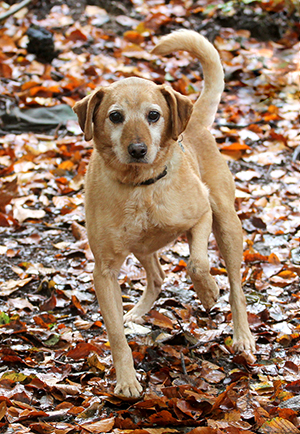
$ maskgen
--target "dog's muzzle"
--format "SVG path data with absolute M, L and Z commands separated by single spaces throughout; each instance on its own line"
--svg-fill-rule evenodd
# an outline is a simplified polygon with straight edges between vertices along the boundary
M 147 152 L 147 147 L 145 143 L 131 143 L 128 147 L 128 154 L 136 160 L 140 160 L 144 158 L 146 156 Z

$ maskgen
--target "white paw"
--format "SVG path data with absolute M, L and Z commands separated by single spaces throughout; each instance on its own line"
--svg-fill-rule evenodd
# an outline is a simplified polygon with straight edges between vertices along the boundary
M 117 382 L 114 392 L 117 395 L 123 396 L 129 398 L 136 398 L 140 396 L 143 389 L 142 387 L 136 378 L 131 379 L 123 380 Z
M 250 331 L 245 331 L 247 332 L 238 333 L 235 335 L 234 333 L 233 340 L 233 348 L 235 352 L 240 353 L 244 351 L 248 351 L 255 352 L 256 350 L 255 341 Z
M 211 288 L 209 288 L 210 290 L 203 293 L 201 293 L 201 297 L 199 294 L 199 298 L 203 306 L 208 313 L 214 305 L 215 305 L 218 300 L 219 296 L 219 289 L 215 282 L 212 282 Z
M 137 323 L 138 324 L 142 324 L 145 322 L 141 315 L 137 312 L 136 313 L 134 307 L 133 309 L 126 313 L 123 318 L 125 324 L 131 322 Z

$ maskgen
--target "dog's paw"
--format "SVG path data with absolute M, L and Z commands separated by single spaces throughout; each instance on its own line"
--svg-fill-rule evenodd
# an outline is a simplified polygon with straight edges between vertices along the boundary
M 210 310 L 215 304 L 218 300 L 219 296 L 219 289 L 213 278 L 210 275 L 206 280 L 206 286 L 204 290 L 203 289 L 201 285 L 201 288 L 199 284 L 199 286 L 194 283 L 194 287 L 201 302 L 206 311 L 209 312 Z
M 218 300 L 219 296 L 219 289 L 216 284 L 212 285 L 211 286 L 210 291 L 208 291 L 205 293 L 201 293 L 201 297 L 199 294 L 199 298 L 203 306 L 207 312 L 209 312 L 211 308 L 215 305 Z
M 233 349 L 236 353 L 240 353 L 246 351 L 250 351 L 254 353 L 256 350 L 255 342 L 254 338 L 249 330 L 245 331 L 240 331 L 233 336 Z
M 130 323 L 128 322 L 133 322 L 137 324 L 143 324 L 144 322 L 144 318 L 143 320 L 142 315 L 138 314 L 140 313 L 134 310 L 136 309 L 134 308 L 132 309 L 124 315 L 123 319 L 125 324 Z
M 191 278 L 196 292 L 205 310 L 209 311 L 214 305 L 217 301 L 219 297 L 219 289 L 215 281 L 209 272 L 207 267 L 200 261 L 196 259 L 191 259 L 188 263 L 187 270 Z
M 118 382 L 117 383 L 116 388 L 115 386 L 114 394 L 119 395 L 123 397 L 130 398 L 139 398 L 143 389 L 141 385 L 136 378 L 132 379 L 122 380 Z

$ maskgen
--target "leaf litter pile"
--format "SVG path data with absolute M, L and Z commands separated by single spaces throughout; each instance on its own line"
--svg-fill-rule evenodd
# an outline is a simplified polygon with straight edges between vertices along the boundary
M 0 31 L 1 115 L 0 162 L 0 325 L 1 329 L 0 398 L 0 431 L 6 433 L 96 433 L 105 432 L 141 434 L 185 433 L 202 434 L 299 433 L 300 389 L 300 230 L 299 95 L 300 75 L 299 10 L 293 1 L 244 2 L 245 16 L 268 17 L 282 24 L 282 34 L 275 40 L 257 40 L 250 32 L 251 25 L 236 29 L 215 24 L 233 17 L 239 4 L 218 2 L 198 1 L 133 0 L 113 3 L 105 8 L 82 3 L 80 12 L 65 5 L 51 5 L 44 15 L 38 5 L 30 6 L 3 20 Z M 145 394 L 138 400 L 123 400 L 113 394 L 115 378 L 109 345 L 94 291 L 92 279 L 93 261 L 84 230 L 83 179 L 93 145 L 84 141 L 71 107 L 95 87 L 135 75 L 161 83 L 168 82 L 177 90 L 195 100 L 203 85 L 200 64 L 185 53 L 162 59 L 148 53 L 159 36 L 179 27 L 199 29 L 213 40 L 220 53 L 226 74 L 226 88 L 212 131 L 232 171 L 237 187 L 236 208 L 244 228 L 244 256 L 242 280 L 247 300 L 250 326 L 257 342 L 257 353 L 234 355 L 231 344 L 232 329 L 226 270 L 213 237 L 208 241 L 211 270 L 221 290 L 221 297 L 208 316 L 196 297 L 186 270 L 188 248 L 184 236 L 161 252 L 161 262 L 167 276 L 162 294 L 142 325 L 130 324 L 125 328 Z M 134 257 L 128 257 L 119 276 L 125 311 L 135 305 L 145 286 L 145 273 Z M 44 38 L 40 45 L 31 39 L 41 33 Z M 10 5 L 1 2 L 0 15 L 6 12 Z

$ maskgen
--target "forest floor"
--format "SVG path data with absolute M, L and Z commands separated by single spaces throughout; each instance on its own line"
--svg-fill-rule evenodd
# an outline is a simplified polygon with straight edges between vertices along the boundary
M 177 1 L 149 0 L 99 1 L 92 4 L 40 0 L 1 21 L 8 4 L 0 3 L 0 90 L 0 301 L 0 433 L 94 433 L 105 432 L 141 434 L 185 433 L 202 434 L 300 433 L 300 296 L 299 287 L 300 265 L 300 164 L 299 160 L 300 130 L 300 41 L 299 9 L 293 1 Z M 208 241 L 211 270 L 221 290 L 220 299 L 208 315 L 195 295 L 186 268 L 189 252 L 184 235 L 161 252 L 161 263 L 167 275 L 161 295 L 142 325 L 129 324 L 126 331 L 144 393 L 141 399 L 127 400 L 114 395 L 115 375 L 105 329 L 96 299 L 92 281 L 93 261 L 84 230 L 83 187 L 84 174 L 92 151 L 92 144 L 85 142 L 71 107 L 94 88 L 134 75 L 161 83 L 167 82 L 195 102 L 203 85 L 200 64 L 184 52 L 164 59 L 148 54 L 159 37 L 177 28 L 191 28 L 208 37 L 219 50 L 225 72 L 226 86 L 212 131 L 236 181 L 236 209 L 243 225 L 244 241 L 244 259 L 241 276 L 247 301 L 249 323 L 257 344 L 256 355 L 234 355 L 232 348 L 232 330 L 227 273 L 213 237 Z M 123 265 L 119 278 L 122 289 L 125 311 L 135 305 L 145 286 L 145 272 L 131 255 Z

